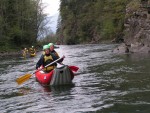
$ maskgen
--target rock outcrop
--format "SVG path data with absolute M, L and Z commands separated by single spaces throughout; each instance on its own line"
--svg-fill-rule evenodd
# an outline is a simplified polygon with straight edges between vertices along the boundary
M 125 24 L 124 22 L 125 29 L 124 34 L 125 34 L 124 39 L 124 44 L 122 44 L 117 48 L 119 53 L 128 52 L 135 53 L 139 52 L 146 53 L 150 53 L 150 0 L 143 0 L 139 1 L 137 0 L 133 0 L 127 5 L 126 10 Z M 116 49 L 114 51 L 116 54 Z M 134 3 L 134 7 L 133 5 Z

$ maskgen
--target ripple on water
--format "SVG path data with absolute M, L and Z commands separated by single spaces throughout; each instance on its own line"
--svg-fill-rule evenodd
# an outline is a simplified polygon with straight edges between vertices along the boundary
M 82 113 L 92 112 L 109 113 L 149 113 L 150 111 L 149 107 L 150 101 L 149 97 L 150 93 L 150 78 L 149 74 L 150 60 L 148 56 L 138 57 L 138 55 L 131 55 L 127 54 L 121 55 L 115 55 L 110 51 L 117 45 L 109 44 L 93 44 L 95 45 L 89 44 L 85 45 L 74 45 L 70 46 L 62 45 L 58 46 L 61 48 L 56 49 L 60 56 L 65 55 L 66 57 L 63 63 L 69 65 L 74 65 L 79 67 L 78 75 L 76 75 L 71 86 L 49 87 L 43 86 L 38 83 L 33 76 L 27 81 L 23 84 L 19 86 L 16 84 L 15 79 L 27 73 L 32 73 L 35 69 L 35 65 L 39 58 L 41 54 L 41 52 L 38 53 L 36 57 L 25 59 L 20 58 L 4 59 L 1 60 L 0 69 L 0 108 L 1 112 L 6 113 L 43 113 Z

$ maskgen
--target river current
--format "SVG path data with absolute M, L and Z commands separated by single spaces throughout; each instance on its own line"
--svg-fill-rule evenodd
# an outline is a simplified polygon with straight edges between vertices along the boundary
M 27 81 L 21 85 L 17 85 L 16 80 L 19 77 L 25 74 L 35 72 L 35 65 L 39 58 L 42 52 L 38 52 L 36 57 L 24 59 L 22 57 L 18 58 L 13 58 L 8 57 L 0 59 L 0 113 L 150 113 L 150 54 L 123 54 L 121 55 L 112 53 L 112 50 L 118 45 L 110 44 L 98 44 L 93 45 L 87 44 L 89 45 L 76 45 L 70 46 L 64 45 L 60 45 L 58 49 L 56 49 L 60 56 L 65 55 L 64 64 L 78 66 L 79 68 L 78 72 L 73 80 L 73 84 L 71 85 L 52 87 L 45 87 L 38 83 L 35 79 L 34 75 Z

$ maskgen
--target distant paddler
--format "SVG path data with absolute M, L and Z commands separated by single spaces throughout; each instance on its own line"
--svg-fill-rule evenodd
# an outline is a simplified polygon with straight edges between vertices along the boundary
M 28 54 L 28 50 L 29 49 L 25 48 L 22 50 L 22 54 L 24 58 L 26 58 Z
M 36 56 L 36 50 L 33 45 L 30 49 L 29 47 L 30 56 L 32 57 Z

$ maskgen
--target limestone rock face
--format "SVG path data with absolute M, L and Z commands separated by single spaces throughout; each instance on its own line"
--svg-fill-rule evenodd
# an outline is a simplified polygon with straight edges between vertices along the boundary
M 126 10 L 126 14 L 125 21 L 124 25 L 125 27 L 124 35 L 125 33 L 124 40 L 125 45 L 128 45 L 125 48 L 127 47 L 128 48 L 128 52 L 135 53 L 140 52 L 149 53 L 150 51 L 150 0 L 141 0 L 141 1 L 131 0 L 131 1 L 128 6 L 127 4 Z M 135 5 L 137 6 L 133 6 L 132 4 L 137 4 Z M 126 52 L 126 49 L 123 51 Z M 122 48 L 121 51 L 122 53 Z M 134 2 L 136 1 L 136 3 Z

